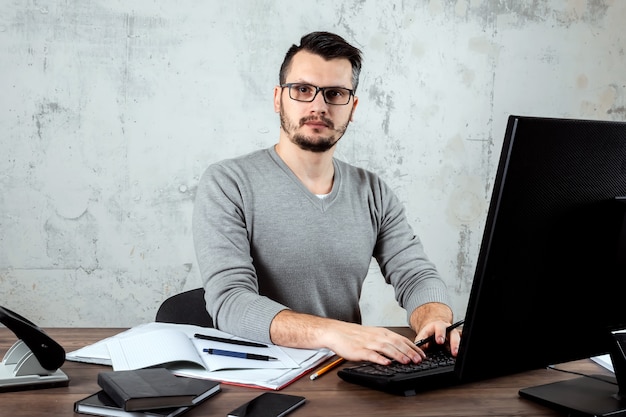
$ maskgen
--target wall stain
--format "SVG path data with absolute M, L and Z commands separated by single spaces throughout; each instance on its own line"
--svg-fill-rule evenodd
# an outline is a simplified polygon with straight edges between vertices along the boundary
M 465 294 L 469 293 L 473 281 L 474 265 L 474 260 L 470 255 L 473 247 L 472 232 L 469 226 L 463 225 L 460 229 L 459 234 L 457 255 L 455 259 L 456 283 L 454 290 L 457 294 Z
M 459 19 L 467 21 L 471 20 L 481 22 L 484 28 L 495 27 L 500 16 L 506 15 L 512 17 L 508 22 L 515 27 L 523 27 L 531 23 L 543 24 L 549 21 L 555 21 L 559 26 L 568 27 L 574 23 L 582 21 L 595 26 L 603 26 L 609 7 L 614 2 L 610 0 L 590 0 L 578 5 L 571 2 L 556 2 L 549 0 L 536 0 L 530 1 L 508 0 L 498 1 L 484 0 L 470 2 L 467 6 L 459 7 L 459 2 L 440 2 L 438 9 L 430 8 L 433 13 L 444 13 L 446 17 Z
M 69 269 L 81 269 L 89 273 L 99 268 L 99 263 L 97 255 L 98 249 L 98 232 L 97 225 L 94 218 L 88 212 L 84 212 L 78 219 L 66 219 L 59 216 L 52 216 L 44 223 L 44 231 L 46 235 L 46 253 L 54 268 Z
M 43 137 L 43 130 L 46 124 L 52 121 L 56 114 L 66 111 L 67 109 L 63 108 L 56 102 L 42 101 L 44 102 L 39 103 L 39 111 L 32 116 L 32 118 L 35 124 L 37 137 L 41 140 Z
M 620 116 L 626 119 L 626 106 L 620 106 L 609 109 L 606 114 Z
M 375 103 L 383 112 L 384 115 L 381 124 L 382 129 L 385 135 L 389 135 L 390 125 L 390 121 L 394 108 L 393 94 L 390 89 L 389 91 L 379 87 L 384 84 L 382 78 L 378 78 L 369 86 L 368 95 L 369 99 Z

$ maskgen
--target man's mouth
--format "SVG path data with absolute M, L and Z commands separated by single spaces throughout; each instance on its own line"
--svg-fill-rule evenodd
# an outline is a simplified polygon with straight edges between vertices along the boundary
M 308 122 L 304 124 L 314 128 L 326 128 L 327 126 L 325 123 L 321 122 Z
M 332 125 L 332 123 L 323 120 L 317 119 L 306 119 L 302 120 L 301 125 L 306 125 L 313 128 L 319 129 L 326 128 L 330 128 Z

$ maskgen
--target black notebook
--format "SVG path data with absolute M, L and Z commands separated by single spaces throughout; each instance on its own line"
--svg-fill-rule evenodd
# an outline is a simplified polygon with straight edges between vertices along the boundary
M 165 368 L 150 368 L 137 370 L 104 372 L 98 374 L 98 384 L 119 407 L 126 411 L 142 411 L 154 409 L 186 407 L 192 406 L 220 390 L 220 384 L 215 381 L 181 377 L 177 377 Z
M 100 416 L 135 417 L 141 416 L 152 417 L 176 417 L 192 409 L 194 407 L 184 407 L 166 408 L 143 411 L 126 411 L 120 407 L 102 390 L 96 393 L 74 403 L 74 412 L 79 413 Z M 197 402 L 194 406 L 209 398 L 219 391 L 219 390 Z

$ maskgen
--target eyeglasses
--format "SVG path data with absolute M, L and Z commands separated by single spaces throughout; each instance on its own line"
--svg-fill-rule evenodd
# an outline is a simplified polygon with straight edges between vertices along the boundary
M 289 89 L 289 97 L 295 101 L 306 102 L 310 102 L 314 101 L 318 93 L 321 92 L 325 102 L 331 105 L 347 105 L 354 94 L 354 91 L 350 89 L 339 87 L 318 87 L 313 85 L 301 83 L 287 83 L 285 84 L 281 84 L 280 87 Z

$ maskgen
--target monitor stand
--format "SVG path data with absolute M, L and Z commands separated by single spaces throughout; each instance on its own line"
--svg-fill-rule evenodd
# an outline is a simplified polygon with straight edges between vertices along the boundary
M 599 416 L 626 416 L 626 331 L 612 332 L 614 343 L 610 354 L 616 377 L 594 375 L 548 384 L 521 389 L 518 393 L 521 397 L 535 401 L 543 405 L 565 413 L 570 416 Z
M 607 382 L 587 377 L 582 377 L 550 384 L 525 388 L 519 391 L 520 396 L 564 413 L 569 416 L 626 416 L 626 401 L 620 399 L 617 386 L 614 378 L 596 375 L 592 377 L 606 378 Z

